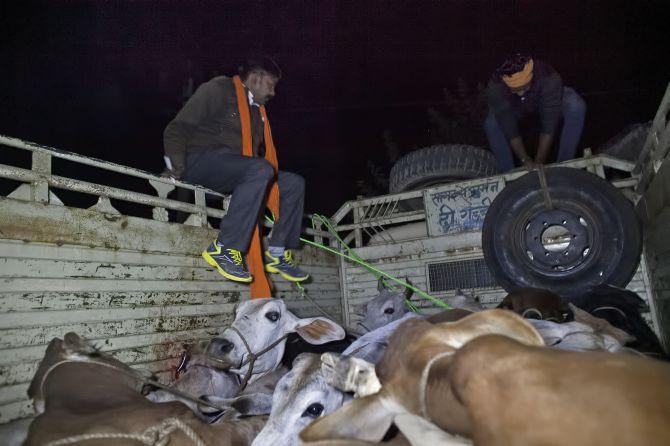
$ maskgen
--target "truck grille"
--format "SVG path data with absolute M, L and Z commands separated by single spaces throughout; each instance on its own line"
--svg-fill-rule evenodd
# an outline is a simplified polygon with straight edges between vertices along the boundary
M 430 292 L 444 292 L 458 289 L 489 288 L 498 286 L 496 281 L 488 269 L 483 258 L 478 259 L 431 264 L 428 264 L 428 275 Z

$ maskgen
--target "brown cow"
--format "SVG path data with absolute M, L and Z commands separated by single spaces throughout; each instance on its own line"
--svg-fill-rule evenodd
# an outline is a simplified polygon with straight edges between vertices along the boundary
M 445 401 L 454 401 L 453 395 L 444 395 L 440 402 L 431 401 L 434 407 L 429 407 L 425 396 L 431 367 L 442 361 L 449 362 L 456 350 L 474 338 L 488 334 L 503 334 L 533 345 L 544 345 L 542 338 L 528 322 L 512 312 L 501 310 L 490 310 L 469 315 L 455 322 L 433 324 L 418 318 L 413 318 L 402 324 L 391 337 L 388 347 L 382 359 L 377 365 L 377 373 L 383 387 L 380 392 L 354 401 L 332 414 L 312 424 L 301 433 L 301 439 L 306 442 L 332 438 L 354 438 L 367 441 L 379 441 L 387 431 L 394 417 L 406 413 L 424 415 L 445 410 Z
M 536 288 L 523 288 L 510 292 L 501 302 L 497 308 L 510 310 L 524 317 L 535 318 L 546 320 L 551 320 L 558 323 L 563 322 L 568 311 L 566 304 L 561 299 L 558 295 L 548 290 Z
M 420 414 L 448 432 L 471 438 L 475 445 L 589 445 L 670 444 L 670 365 L 658 361 L 632 356 L 599 352 L 592 353 L 572 352 L 541 348 L 542 342 L 530 326 L 506 324 L 515 334 L 499 330 L 499 335 L 485 335 L 476 325 L 502 325 L 497 316 L 482 319 L 488 312 L 482 312 L 457 322 L 431 328 L 411 320 L 398 329 L 377 369 L 383 388 L 379 393 L 355 401 L 308 427 L 301 436 L 306 443 L 327 438 L 352 437 L 368 441 L 379 441 L 394 414 L 405 412 Z M 467 335 L 468 329 L 481 333 Z M 454 353 L 460 342 L 465 345 Z M 449 333 L 449 326 L 459 334 Z M 446 341 L 440 348 L 439 339 Z
M 136 445 L 138 440 L 110 438 L 119 434 L 140 434 L 158 425 L 155 438 L 169 436 L 171 446 L 197 444 L 193 439 L 197 437 L 206 444 L 233 446 L 249 445 L 265 423 L 266 417 L 253 417 L 235 422 L 223 422 L 217 425 L 202 424 L 186 406 L 178 402 L 157 404 L 146 399 L 139 392 L 142 383 L 134 370 L 107 355 L 94 350 L 73 333 L 68 333 L 63 341 L 57 338 L 51 341 L 44 358 L 30 386 L 29 394 L 34 400 L 38 409 L 43 409 L 43 413 L 37 417 L 30 427 L 26 445 L 41 445 L 85 434 L 108 437 L 86 441 L 86 445 Z

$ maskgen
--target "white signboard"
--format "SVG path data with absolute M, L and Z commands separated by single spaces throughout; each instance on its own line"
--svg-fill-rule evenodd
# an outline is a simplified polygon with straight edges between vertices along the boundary
M 495 197 L 504 186 L 504 180 L 501 176 L 464 182 L 454 183 L 425 190 L 424 195 L 425 207 L 429 233 L 432 237 L 468 231 L 481 231 L 485 215 L 491 203 Z

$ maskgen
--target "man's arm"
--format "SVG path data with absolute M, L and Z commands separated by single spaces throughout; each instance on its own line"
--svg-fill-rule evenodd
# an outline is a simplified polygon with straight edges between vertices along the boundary
M 539 112 L 541 124 L 541 129 L 535 162 L 543 164 L 545 163 L 558 126 L 561 118 L 563 89 L 562 81 L 558 73 L 552 69 L 545 79 L 543 79 L 540 91 L 539 106 Z
M 189 99 L 176 116 L 167 126 L 164 132 L 164 149 L 165 155 L 169 158 L 172 165 L 171 174 L 178 178 L 181 176 L 185 167 L 185 160 L 186 146 L 188 141 L 200 124 L 209 116 L 216 111 L 222 100 L 222 92 L 215 82 L 210 81 L 201 85 Z
M 524 166 L 530 169 L 534 167 L 532 159 L 527 153 L 523 140 L 520 136 L 516 136 L 510 140 L 510 145 L 515 155 L 520 159 Z
M 545 164 L 547 158 L 550 150 L 553 139 L 553 136 L 550 134 L 541 133 L 539 137 L 539 142 L 537 151 L 535 159 L 535 162 L 539 164 Z
M 491 81 L 488 86 L 487 92 L 489 106 L 496 119 L 501 127 L 503 132 L 508 140 L 514 154 L 528 167 L 532 160 L 528 155 L 519 131 L 518 123 L 508 99 L 506 96 L 505 86 L 499 84 Z

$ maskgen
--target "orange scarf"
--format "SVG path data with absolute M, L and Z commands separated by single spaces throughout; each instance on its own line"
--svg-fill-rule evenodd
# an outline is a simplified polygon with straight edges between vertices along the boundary
M 503 75 L 502 78 L 503 82 L 511 89 L 517 89 L 527 85 L 532 81 L 533 77 L 533 72 L 534 66 L 533 59 L 530 59 L 524 66 L 522 70 L 513 74 L 509 75 Z
M 247 260 L 250 271 L 254 278 L 251 284 L 250 299 L 272 297 L 271 283 L 265 274 L 260 231 L 258 223 L 253 230 L 251 241 L 248 251 Z M 243 156 L 253 156 L 252 145 L 250 112 L 247 93 L 239 76 L 233 76 L 233 82 L 235 87 L 241 123 Z M 274 168 L 276 174 L 278 171 L 278 163 L 268 118 L 264 106 L 260 106 L 260 110 L 264 123 L 265 158 Z M 267 198 L 266 205 L 274 215 L 275 221 L 279 218 L 279 189 L 276 181 L 274 181 Z

